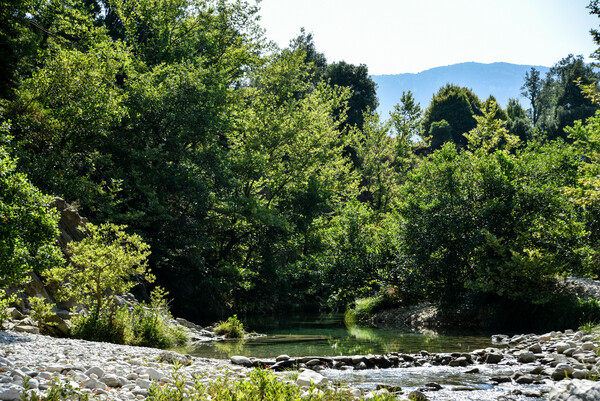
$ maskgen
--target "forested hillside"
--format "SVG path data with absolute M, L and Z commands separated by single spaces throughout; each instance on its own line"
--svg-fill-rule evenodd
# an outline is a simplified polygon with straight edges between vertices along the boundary
M 303 31 L 283 50 L 270 43 L 259 26 L 256 5 L 240 0 L 22 0 L 0 2 L 0 119 L 1 123 L 0 264 L 4 287 L 28 270 L 44 270 L 62 265 L 52 247 L 55 217 L 38 207 L 50 201 L 41 193 L 63 197 L 97 225 L 113 222 L 149 245 L 149 267 L 170 294 L 176 314 L 198 320 L 230 315 L 280 312 L 292 308 L 344 310 L 358 298 L 371 297 L 382 305 L 402 305 L 428 300 L 445 307 L 474 311 L 485 305 L 501 305 L 504 311 L 528 305 L 533 313 L 564 305 L 571 318 L 582 319 L 600 308 L 557 293 L 554 279 L 564 274 L 597 278 L 600 273 L 598 172 L 600 117 L 595 85 L 600 75 L 580 57 L 567 56 L 544 75 L 532 68 L 523 78 L 522 94 L 533 104 L 529 111 L 513 98 L 503 110 L 492 97 L 481 99 L 469 89 L 452 84 L 440 88 L 429 104 L 419 105 L 410 91 L 400 96 L 390 119 L 385 121 L 374 112 L 379 102 L 366 66 L 327 62 L 326 55 L 316 52 L 311 35 Z M 590 10 L 597 15 L 596 0 Z

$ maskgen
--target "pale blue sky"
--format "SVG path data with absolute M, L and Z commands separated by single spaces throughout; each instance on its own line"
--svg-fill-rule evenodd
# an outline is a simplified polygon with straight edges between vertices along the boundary
M 264 0 L 260 3 L 262 20 L 261 24 L 266 30 L 267 37 L 282 47 L 287 46 L 290 39 L 298 35 L 301 27 L 313 33 L 316 47 L 327 56 L 329 62 L 344 60 L 354 64 L 367 64 L 370 74 L 390 74 L 420 71 L 434 67 L 470 61 L 488 63 L 501 61 L 513 63 L 551 66 L 570 53 L 588 55 L 596 49 L 588 30 L 599 27 L 600 18 L 588 14 L 588 0 Z

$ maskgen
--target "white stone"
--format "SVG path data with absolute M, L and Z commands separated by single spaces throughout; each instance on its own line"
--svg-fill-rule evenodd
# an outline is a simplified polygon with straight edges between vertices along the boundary
M 104 376 L 104 371 L 102 368 L 95 366 L 93 367 L 92 367 L 85 372 L 85 376 L 86 374 L 89 378 L 92 375 L 96 375 L 97 378 L 100 378 Z
M 164 374 L 153 368 L 148 368 L 147 370 L 146 368 L 145 374 L 147 374 L 149 379 L 154 380 L 160 380 L 164 375 Z
M 136 386 L 137 386 L 143 389 L 148 389 L 152 386 L 152 382 L 151 380 L 143 379 L 137 379 L 136 382 Z
M 596 382 L 587 380 L 573 380 L 569 381 L 563 381 L 553 386 L 553 387 L 548 395 L 548 401 L 595 401 L 600 400 L 600 382 Z
M 308 369 L 299 374 L 296 383 L 299 387 L 309 386 L 313 383 L 316 387 L 322 387 L 326 385 L 328 381 L 324 376 L 318 373 Z
M 588 351 L 593 350 L 597 347 L 591 342 L 586 342 L 582 344 L 581 345 L 581 349 L 585 351 Z
M 248 358 L 244 356 L 232 356 L 230 359 L 233 364 L 241 365 L 244 366 L 248 366 L 248 367 L 253 365 L 253 362 Z
M 121 382 L 118 377 L 114 374 L 107 374 L 102 377 L 101 381 L 105 384 L 110 387 L 117 387 L 121 386 Z
M 98 380 L 93 378 L 91 378 L 83 382 L 82 387 L 94 390 L 95 389 L 103 389 L 107 386 L 106 385 Z

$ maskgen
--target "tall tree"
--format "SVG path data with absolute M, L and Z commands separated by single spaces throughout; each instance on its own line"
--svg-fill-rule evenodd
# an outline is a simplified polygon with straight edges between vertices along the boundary
M 482 115 L 482 104 L 478 97 L 469 89 L 455 85 L 448 84 L 443 87 L 434 95 L 430 104 L 424 113 L 423 122 L 423 131 L 431 142 L 431 146 L 435 149 L 439 148 L 447 139 L 438 136 L 447 130 L 440 131 L 438 125 L 432 125 L 445 120 L 450 128 L 451 141 L 461 148 L 467 144 L 467 139 L 462 135 L 476 127 L 477 123 L 474 117 L 476 115 Z
M 521 95 L 529 100 L 530 104 L 529 114 L 533 125 L 536 126 L 540 115 L 542 105 L 541 102 L 540 97 L 542 93 L 543 82 L 540 76 L 540 71 L 532 67 L 530 71 L 526 73 L 524 83 L 521 88 Z
M 574 121 L 589 118 L 599 107 L 582 93 L 581 87 L 597 81 L 600 77 L 593 67 L 585 63 L 583 56 L 576 56 L 570 55 L 554 65 L 547 74 L 543 84 L 541 99 L 540 117 L 537 122 L 540 129 L 546 133 L 550 139 L 561 138 L 566 139 L 567 135 L 564 130 L 567 127 L 573 125 Z
M 330 64 L 327 68 L 325 78 L 331 85 L 349 88 L 351 92 L 351 96 L 348 102 L 348 107 L 345 119 L 342 122 L 342 128 L 356 126 L 360 129 L 364 123 L 364 114 L 369 113 L 373 114 L 378 106 L 378 101 L 376 91 L 376 85 L 369 75 L 367 66 L 363 64 L 358 66 L 341 61 L 336 63 Z

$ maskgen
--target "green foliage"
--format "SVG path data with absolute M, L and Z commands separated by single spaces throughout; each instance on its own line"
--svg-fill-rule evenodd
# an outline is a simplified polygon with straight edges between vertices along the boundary
M 8 295 L 4 289 L 0 289 L 0 326 L 11 317 L 9 310 L 10 305 L 17 300 L 16 294 Z
M 512 150 L 519 144 L 519 138 L 513 135 L 510 135 L 506 126 L 506 121 L 498 117 L 500 109 L 494 100 L 487 102 L 483 112 L 483 116 L 475 116 L 477 123 L 476 127 L 464 135 L 468 142 L 468 150 L 475 151 L 479 149 L 484 152 L 491 152 L 499 149 Z
M 172 317 L 169 311 L 168 306 L 164 298 L 165 292 L 158 287 L 152 293 L 152 301 L 150 305 L 143 303 L 129 308 L 125 306 L 114 308 L 105 308 L 99 311 L 93 309 L 88 312 L 83 312 L 72 319 L 73 326 L 72 333 L 75 337 L 93 341 L 102 341 L 115 343 L 163 348 L 169 348 L 187 343 L 188 339 L 184 329 L 171 323 Z
M 182 345 L 186 343 L 188 339 L 184 329 L 171 324 L 172 317 L 169 311 L 168 304 L 164 298 L 167 294 L 162 288 L 156 287 L 151 294 L 151 305 L 140 304 L 136 305 L 130 313 L 129 318 L 131 322 L 133 339 L 129 343 L 137 345 L 161 348 L 169 348 L 178 345 Z
M 63 261 L 61 252 L 54 242 L 58 232 L 58 213 L 50 207 L 51 198 L 43 194 L 29 181 L 25 175 L 17 171 L 17 161 L 9 155 L 8 146 L 0 142 L 0 288 L 4 288 L 9 285 L 24 283 L 28 280 L 27 273 L 31 271 L 40 272 L 49 268 L 61 265 Z M 0 130 L 0 141 L 7 141 L 7 137 L 1 136 L 3 130 Z
M 422 134 L 421 127 L 422 111 L 419 103 L 415 102 L 412 91 L 402 93 L 400 103 L 394 106 L 394 111 L 390 112 L 390 116 L 396 135 L 396 155 L 400 163 L 409 164 L 405 161 L 411 154 L 412 143 L 418 139 L 424 139 Z
M 543 105 L 538 122 L 538 126 L 550 138 L 566 138 L 565 128 L 573 125 L 575 121 L 587 119 L 595 114 L 599 107 L 581 91 L 580 85 L 589 85 L 597 81 L 600 76 L 591 65 L 586 64 L 582 56 L 569 55 L 554 65 L 545 78 L 540 96 L 540 101 Z
M 477 122 L 474 116 L 481 115 L 483 106 L 478 97 L 469 89 L 449 84 L 440 89 L 434 96 L 429 106 L 425 111 L 422 122 L 423 128 L 423 132 L 429 135 L 428 139 L 434 149 L 438 149 L 449 139 L 457 145 L 462 146 L 466 145 L 466 139 L 462 136 L 477 126 Z M 440 131 L 439 127 L 431 131 L 434 123 L 445 120 L 451 128 L 451 133 L 448 133 L 446 129 Z M 442 133 L 444 136 L 437 136 Z
M 316 388 L 310 387 L 311 395 L 306 398 L 302 397 L 303 392 L 301 388 L 291 383 L 280 380 L 274 373 L 259 369 L 255 369 L 249 373 L 248 380 L 235 380 L 226 376 L 210 382 L 204 386 L 198 378 L 191 389 L 187 391 L 185 379 L 175 371 L 173 386 L 161 386 L 155 385 L 151 388 L 147 399 L 151 401 L 186 400 L 203 400 L 207 398 L 217 401 L 260 401 L 264 400 L 275 401 L 300 401 L 304 399 L 310 400 L 337 401 L 347 400 L 350 396 L 348 390 L 341 388 L 324 390 L 322 395 L 313 392 Z M 382 401 L 395 399 L 391 396 L 378 398 Z
M 128 291 L 137 284 L 136 279 L 152 282 L 154 278 L 147 270 L 147 258 L 150 253 L 148 245 L 136 234 L 128 234 L 123 230 L 127 227 L 106 223 L 98 226 L 88 223 L 86 229 L 89 235 L 80 242 L 71 242 L 68 248 L 70 263 L 63 267 L 55 268 L 46 272 L 46 277 L 60 285 L 57 295 L 62 299 L 74 298 L 80 303 L 87 307 L 100 311 L 112 305 L 114 296 Z
M 356 157 L 359 166 L 358 171 L 361 178 L 361 193 L 358 198 L 363 202 L 368 202 L 373 210 L 384 212 L 389 211 L 393 200 L 397 179 L 393 166 L 395 161 L 395 152 L 393 140 L 388 136 L 389 130 L 389 124 L 380 124 L 378 114 L 366 115 L 362 130 L 356 134 L 361 140 L 355 145 Z M 408 156 L 408 151 L 403 157 Z
M 50 321 L 51 318 L 56 315 L 52 310 L 53 305 L 47 302 L 47 300 L 41 297 L 29 297 L 29 301 L 31 306 L 31 311 L 30 315 L 31 319 L 38 323 L 39 326 L 48 325 L 55 325 L 56 323 Z
M 393 307 L 395 301 L 391 297 L 384 295 L 375 296 L 366 298 L 359 298 L 354 301 L 353 307 L 347 309 L 344 315 L 344 320 L 347 324 L 364 323 L 368 323 L 370 318 L 376 313 L 387 308 Z
M 219 335 L 223 335 L 229 338 L 243 338 L 245 334 L 243 323 L 237 318 L 237 315 L 233 315 L 225 321 L 218 322 L 214 330 L 215 334 Z
M 542 107 L 547 106 L 542 101 L 541 97 L 542 95 L 543 83 L 538 70 L 532 67 L 530 71 L 526 73 L 524 83 L 520 90 L 522 90 L 521 95 L 529 100 L 531 108 L 528 111 L 530 120 L 532 121 L 533 126 L 536 126 L 541 113 L 542 113 Z
M 363 64 L 356 66 L 342 61 L 328 65 L 325 75 L 325 79 L 330 85 L 344 87 L 350 90 L 351 95 L 348 101 L 348 109 L 346 114 L 337 113 L 342 123 L 342 128 L 349 127 L 354 127 L 362 128 L 364 121 L 364 115 L 374 113 L 378 105 L 378 101 L 376 93 L 376 85 L 369 75 L 367 66 Z
M 558 144 L 543 146 L 532 146 L 514 156 L 500 150 L 489 154 L 481 149 L 475 152 L 459 152 L 451 145 L 447 145 L 432 155 L 431 161 L 414 170 L 401 190 L 402 203 L 399 212 L 403 220 L 401 235 L 401 249 L 398 277 L 402 279 L 400 287 L 423 288 L 422 295 L 444 302 L 458 302 L 457 294 L 464 294 L 468 289 L 496 294 L 513 299 L 521 299 L 542 303 L 548 301 L 549 293 L 542 290 L 548 281 L 558 274 L 583 272 L 589 268 L 591 249 L 586 245 L 587 234 L 580 209 L 567 200 L 562 190 L 563 186 L 574 183 L 579 164 L 570 147 Z
M 21 401 L 61 401 L 65 400 L 80 401 L 88 401 L 95 398 L 88 393 L 84 393 L 78 388 L 73 387 L 72 383 L 62 382 L 57 378 L 52 378 L 49 383 L 49 387 L 43 396 L 37 391 L 24 392 L 21 396 Z M 28 384 L 24 382 L 24 387 Z M 25 380 L 29 380 L 27 376 Z

